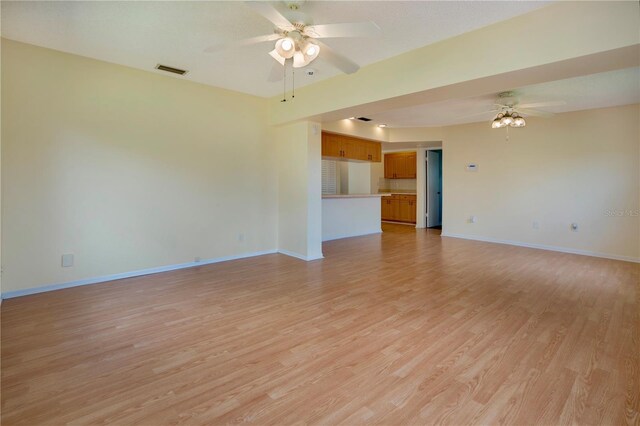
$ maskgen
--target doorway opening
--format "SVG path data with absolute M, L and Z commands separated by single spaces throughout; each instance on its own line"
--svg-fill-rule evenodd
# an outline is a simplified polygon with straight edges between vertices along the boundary
M 427 228 L 441 228 L 442 224 L 442 149 L 427 150 L 426 151 L 426 200 L 427 204 L 426 213 L 426 218 Z

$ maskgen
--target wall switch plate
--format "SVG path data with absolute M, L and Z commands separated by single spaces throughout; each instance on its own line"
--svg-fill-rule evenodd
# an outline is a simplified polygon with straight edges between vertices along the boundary
M 470 216 L 469 221 L 469 223 L 477 223 L 477 216 Z
M 540 229 L 540 225 L 539 222 L 535 221 L 532 224 L 532 228 L 535 229 Z
M 61 266 L 64 267 L 72 267 L 74 263 L 74 255 L 72 254 L 63 254 L 61 260 Z

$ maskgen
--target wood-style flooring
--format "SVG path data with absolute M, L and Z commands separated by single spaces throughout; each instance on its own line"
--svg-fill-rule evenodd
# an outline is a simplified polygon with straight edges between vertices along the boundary
M 584 424 L 620 425 L 640 423 L 640 289 L 638 264 L 508 246 L 440 237 L 438 231 L 384 224 L 385 234 L 333 241 L 324 245 L 325 260 L 306 262 L 277 254 L 5 300 L 1 305 L 2 425 L 116 424 L 120 425 L 213 424 L 248 422 L 259 424 L 498 424 L 531 425 Z

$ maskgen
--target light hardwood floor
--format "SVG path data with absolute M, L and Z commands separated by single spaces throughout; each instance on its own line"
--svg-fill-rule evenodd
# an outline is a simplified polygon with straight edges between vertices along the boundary
M 324 244 L 325 259 L 308 263 L 282 255 L 272 255 L 6 300 L 2 303 L 2 425 L 73 424 L 218 424 L 242 422 L 261 424 L 321 423 L 326 424 L 586 424 L 620 425 L 640 423 L 640 265 L 596 258 L 439 237 L 439 231 L 417 231 L 411 227 L 385 224 L 385 234 L 340 240 Z

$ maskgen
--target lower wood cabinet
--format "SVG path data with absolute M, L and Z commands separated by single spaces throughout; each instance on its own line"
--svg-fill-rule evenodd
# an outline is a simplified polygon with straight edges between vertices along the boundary
M 391 196 L 381 197 L 381 216 L 382 220 L 396 221 L 401 222 L 416 223 L 416 196 L 414 195 L 392 194 Z

